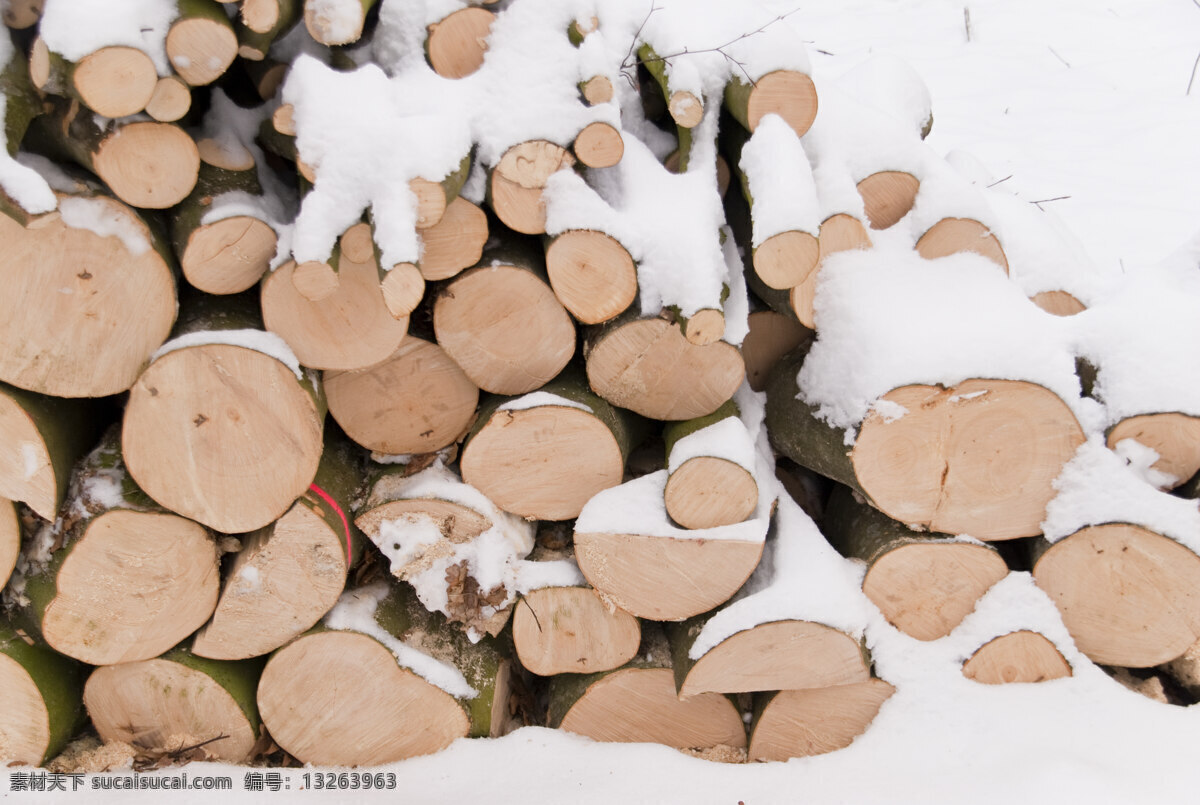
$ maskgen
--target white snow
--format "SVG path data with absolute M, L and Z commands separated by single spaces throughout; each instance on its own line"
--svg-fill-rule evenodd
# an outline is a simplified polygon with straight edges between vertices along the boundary
M 562 397 L 562 396 L 542 391 L 535 391 L 505 402 L 498 406 L 497 410 L 523 410 L 545 406 L 553 406 L 574 408 L 589 413 L 594 413 L 591 407 L 579 402 Z
M 58 205 L 63 223 L 73 228 L 88 230 L 101 237 L 117 237 L 132 257 L 138 257 L 147 252 L 151 247 L 145 227 L 130 211 L 102 200 L 80 197 L 61 197 Z
M 107 46 L 127 46 L 141 50 L 151 57 L 160 76 L 171 75 L 165 48 L 165 39 L 170 26 L 179 14 L 176 0 L 126 0 L 98 3 L 93 0 L 46 0 L 38 31 L 50 50 L 72 61 L 78 61 L 90 53 Z
M 208 330 L 190 333 L 172 339 L 161 346 L 151 357 L 152 362 L 173 351 L 192 347 L 218 344 L 235 346 L 253 350 L 274 358 L 289 368 L 299 380 L 303 379 L 299 361 L 283 339 L 273 333 L 255 329 L 239 329 L 235 330 Z
M 19 162 L 9 154 L 6 131 L 0 126 L 0 188 L 29 213 L 36 214 L 48 212 L 56 208 L 56 199 L 48 183 L 37 171 Z M 0 47 L 0 64 L 7 64 L 9 56 L 5 52 L 11 53 L 11 43 L 5 40 Z M 7 102 L 7 96 L 0 93 L 0 120 L 5 119 Z
M 769 238 L 786 231 L 802 231 L 816 236 L 823 218 L 810 164 L 799 137 L 779 115 L 769 114 L 762 119 L 742 150 L 740 166 L 745 175 L 753 203 L 753 246 L 757 247 Z M 738 188 L 731 188 L 731 192 L 738 192 Z
M 33 477 L 43 465 L 41 458 L 42 452 L 37 445 L 31 442 L 22 442 L 20 445 L 20 450 L 23 468 L 23 477 L 27 480 Z
M 668 461 L 667 471 L 672 474 L 690 459 L 705 456 L 721 458 L 736 464 L 754 474 L 756 467 L 755 443 L 743 422 L 737 416 L 730 416 L 679 439 L 672 448 Z

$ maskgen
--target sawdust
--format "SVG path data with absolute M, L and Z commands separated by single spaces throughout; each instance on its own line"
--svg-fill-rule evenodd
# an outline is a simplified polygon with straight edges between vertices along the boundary
M 748 753 L 746 748 L 730 746 L 724 744 L 704 749 L 687 749 L 679 750 L 687 755 L 712 762 L 734 764 L 742 764 L 748 762 Z
M 131 766 L 138 752 L 132 745 L 124 742 L 102 742 L 96 735 L 86 735 L 69 743 L 59 755 L 49 761 L 46 769 L 52 773 L 69 774 L 106 772 Z

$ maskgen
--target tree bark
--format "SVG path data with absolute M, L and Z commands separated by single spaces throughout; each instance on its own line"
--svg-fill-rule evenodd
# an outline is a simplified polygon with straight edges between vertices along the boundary
M 131 47 L 105 47 L 88 54 L 77 62 L 73 62 L 50 50 L 42 38 L 34 39 L 29 60 L 29 75 L 35 87 L 42 92 L 74 98 L 104 117 L 125 117 L 143 111 L 151 100 L 158 80 L 157 72 L 152 59 L 142 51 Z
M 549 177 L 558 170 L 572 167 L 575 160 L 569 152 L 560 146 L 543 140 L 531 140 L 512 146 L 492 169 L 487 186 L 488 203 L 502 223 L 515 231 L 525 234 L 541 234 L 545 231 L 546 215 L 542 192 Z
M 80 664 L 51 650 L 5 622 L 0 622 L 0 690 L 4 691 L 4 707 L 0 709 L 0 733 L 5 736 L 4 756 L 11 762 L 40 766 L 58 753 L 76 733 L 83 720 L 82 693 L 84 672 Z

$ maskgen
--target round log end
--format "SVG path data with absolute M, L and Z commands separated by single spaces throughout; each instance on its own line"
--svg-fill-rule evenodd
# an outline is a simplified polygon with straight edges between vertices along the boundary
M 177 74 L 192 86 L 203 86 L 211 83 L 224 74 L 237 56 L 238 42 L 231 25 L 227 21 L 223 22 L 205 17 L 193 17 L 180 20 L 172 24 L 167 34 L 165 45 L 168 57 Z
M 869 727 L 882 705 L 896 690 L 889 684 L 877 678 L 863 683 L 811 690 L 783 691 L 772 698 L 757 721 L 750 739 L 749 758 L 753 761 L 784 760 L 827 753 L 848 746 Z
M 426 281 L 444 280 L 454 276 L 464 269 L 478 263 L 489 234 L 487 216 L 480 207 L 460 197 L 456 197 L 447 207 L 440 221 L 435 225 L 420 232 L 422 251 L 419 268 Z
M 37 766 L 43 762 L 51 741 L 50 716 L 46 703 L 35 681 L 20 663 L 6 655 L 0 655 L 0 734 L 4 740 L 4 755 L 11 762 Z
M 466 713 L 452 697 L 401 666 L 387 648 L 369 636 L 348 632 L 327 631 L 303 636 L 276 652 L 265 667 L 258 688 L 258 704 L 263 720 L 275 741 L 289 753 L 303 762 L 323 766 L 373 766 L 439 751 L 458 738 L 467 736 L 470 726 Z
M 326 299 L 335 293 L 340 286 L 339 272 L 326 262 L 313 260 L 295 265 L 291 272 L 292 283 L 299 294 L 305 299 L 311 302 L 317 302 Z
M 614 96 L 614 90 L 612 82 L 608 77 L 600 75 L 588 79 L 583 83 L 581 88 L 583 96 L 587 104 L 593 106 L 611 101 Z
M 189 283 L 198 289 L 211 294 L 234 294 L 249 289 L 261 279 L 275 254 L 277 243 L 276 233 L 267 223 L 249 216 L 235 216 L 200 226 L 190 236 L 180 260 L 184 274 Z
M 425 291 L 425 280 L 417 266 L 411 263 L 401 263 L 392 267 L 384 276 L 379 285 L 386 307 L 393 319 L 407 321 L 409 315 L 420 303 Z
M 57 513 L 59 484 L 64 480 L 57 477 L 48 447 L 34 421 L 15 399 L 0 392 L 0 497 L 25 503 L 40 517 L 53 522 Z
M 620 162 L 624 152 L 624 144 L 621 132 L 610 124 L 601 121 L 597 121 L 587 125 L 576 137 L 573 147 L 574 153 L 581 163 L 591 168 L 604 168 L 613 166 Z
M 280 3 L 276 0 L 243 0 L 240 11 L 241 20 L 246 27 L 257 33 L 268 33 L 278 24 L 280 13 Z
M 1066 317 L 1081 312 L 1086 309 L 1085 305 L 1075 297 L 1066 291 L 1055 290 L 1040 292 L 1029 298 L 1033 303 L 1043 310 L 1053 315 Z
M 807 232 L 793 230 L 780 233 L 765 240 L 753 251 L 752 259 L 755 272 L 768 287 L 781 290 L 790 289 L 800 284 L 816 269 L 820 255 L 819 240 Z
M 555 294 L 566 309 L 579 321 L 585 324 L 597 324 L 611 319 L 629 307 L 637 293 L 636 267 L 627 250 L 609 235 L 594 230 L 570 230 L 555 237 L 546 250 L 546 265 L 548 277 Z
M 370 225 L 364 222 L 360 222 L 347 229 L 338 240 L 342 258 L 355 263 L 367 263 L 375 260 L 375 249 Z
M 703 101 L 693 93 L 688 91 L 679 91 L 671 93 L 668 105 L 668 111 L 675 123 L 682 128 L 689 129 L 693 128 L 699 124 L 703 117 L 704 111 Z
M 119 198 L 132 206 L 153 209 L 165 209 L 182 201 L 195 186 L 198 176 L 200 159 L 196 144 L 188 134 L 176 125 L 149 121 L 139 121 L 124 125 L 102 142 L 94 158 L 95 171 Z
M 935 259 L 962 252 L 971 252 L 990 259 L 1008 273 L 1008 262 L 1003 249 L 997 238 L 989 229 L 979 222 L 971 219 L 945 218 L 936 223 L 920 237 L 916 245 L 917 254 L 926 259 Z
M 72 77 L 74 88 L 85 105 L 104 117 L 116 118 L 135 114 L 145 109 L 152 98 L 158 81 L 157 71 L 151 58 L 141 50 L 128 47 L 103 47 L 89 54 L 79 61 Z
M 768 73 L 757 80 L 752 88 L 747 106 L 747 117 L 752 133 L 766 114 L 777 114 L 791 126 L 798 136 L 805 134 L 811 126 L 816 117 L 818 104 L 815 86 L 809 76 L 800 72 L 784 70 Z
M 359 0 L 337 0 L 323 3 L 304 2 L 304 23 L 311 37 L 319 43 L 327 46 L 348 45 L 358 41 L 361 37 L 365 21 L 364 4 Z
M 1109 430 L 1106 441 L 1109 448 L 1115 450 L 1118 443 L 1127 438 L 1131 438 L 1157 452 L 1160 458 L 1151 467 L 1177 479 L 1171 486 L 1178 486 L 1193 477 L 1200 469 L 1200 418 L 1176 412 L 1165 412 L 1133 416 L 1120 421 Z
M 683 463 L 667 480 L 664 497 L 667 512 L 676 523 L 687 529 L 711 528 L 742 522 L 752 515 L 758 502 L 758 487 L 752 474 L 743 467 L 729 460 L 712 456 L 696 456 Z
M 145 106 L 145 112 L 158 122 L 174 122 L 183 118 L 191 108 L 191 92 L 187 83 L 175 76 L 166 76 L 157 80 L 152 94 Z
M 488 38 L 495 16 L 491 11 L 477 7 L 469 7 L 457 10 L 429 27 L 427 43 L 427 52 L 430 64 L 435 72 L 446 78 L 457 79 L 473 74 L 482 66 L 488 46 Z
M 725 324 L 723 312 L 717 309 L 702 309 L 682 323 L 681 329 L 687 341 L 692 345 L 704 347 L 719 341 L 724 334 Z
M 513 638 L 516 651 L 523 667 L 540 676 L 551 676 L 562 673 L 591 673 L 616 669 L 637 655 L 641 639 L 641 628 L 637 619 L 623 610 L 607 606 L 593 590 L 580 587 L 554 587 L 535 590 L 526 593 L 513 611 Z
M 1072 670 L 1070 665 L 1050 640 L 1040 634 L 1025 629 L 997 637 L 978 649 L 963 665 L 962 672 L 968 678 L 984 684 L 1033 683 L 1072 676 Z
M 889 228 L 901 220 L 914 206 L 919 187 L 919 180 L 907 172 L 895 171 L 882 171 L 870 175 L 858 183 L 857 188 L 860 195 L 863 199 L 865 211 L 872 229 L 880 230 Z
M 447 207 L 446 192 L 440 183 L 418 177 L 410 180 L 409 186 L 417 201 L 417 213 L 416 228 L 423 230 L 435 226 L 444 216 Z

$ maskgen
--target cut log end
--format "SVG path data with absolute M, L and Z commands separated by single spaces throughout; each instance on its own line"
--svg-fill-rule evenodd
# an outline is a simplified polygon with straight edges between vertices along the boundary
M 158 82 L 157 72 L 152 59 L 141 50 L 128 47 L 105 47 L 92 52 L 79 61 L 72 76 L 73 87 L 85 105 L 102 116 L 114 118 L 136 114 L 146 108 L 153 96 Z
M 176 21 L 167 33 L 165 46 L 168 57 L 177 74 L 192 86 L 208 85 L 224 74 L 236 58 L 238 51 L 238 41 L 230 23 L 204 17 L 193 17 Z
M 929 641 L 946 636 L 973 610 L 978 599 L 1008 572 L 1004 559 L 995 551 L 979 545 L 963 542 L 929 541 L 904 544 L 887 551 L 872 562 L 863 581 L 863 591 L 892 625 L 916 639 Z
M 972 252 L 993 261 L 1007 273 L 1009 268 L 1007 259 L 999 241 L 986 226 L 972 219 L 946 218 L 937 222 L 921 236 L 916 245 L 917 254 L 926 259 L 935 259 L 962 252 Z
M 729 540 L 706 540 L 626 534 L 575 533 L 575 552 L 580 569 L 592 586 L 625 610 L 638 617 L 662 621 L 682 620 L 710 610 L 730 598 L 745 582 L 761 558 L 764 543 Z M 695 579 L 705 579 L 705 585 L 696 585 Z
M 745 747 L 746 741 L 745 728 L 740 715 L 730 700 L 718 694 L 700 694 L 681 701 L 676 694 L 674 676 L 670 668 L 627 668 L 609 674 L 591 685 L 567 712 L 561 723 L 561 729 L 600 741 L 629 742 L 653 742 L 681 749 L 703 749 L 718 746 Z
M 296 136 L 297 132 L 294 117 L 294 106 L 289 103 L 285 103 L 278 106 L 271 114 L 271 122 L 276 131 L 287 136 Z
M 167 76 L 157 80 L 149 101 L 145 105 L 145 112 L 155 120 L 161 122 L 174 122 L 183 118 L 189 111 L 191 107 L 191 92 L 189 86 L 177 76 Z
M 61 653 L 95 666 L 152 659 L 176 645 L 209 619 L 218 598 L 217 546 L 202 526 L 177 515 L 114 509 L 91 521 L 63 563 L 56 577 L 56 595 L 45 608 L 41 630 L 48 644 Z
M 144 372 L 131 391 L 124 418 L 122 449 L 130 474 L 149 495 L 164 506 L 224 533 L 239 533 L 263 527 L 281 516 L 312 482 L 322 450 L 322 422 L 312 395 L 283 363 L 267 355 L 244 347 L 213 344 L 178 349 L 159 358 Z
M 726 459 L 709 456 L 696 456 L 684 462 L 667 480 L 664 496 L 666 509 L 671 518 L 682 527 L 688 529 L 712 528 L 742 522 L 753 513 L 758 501 L 758 487 L 752 474 L 743 467 Z
M 58 478 L 47 445 L 32 418 L 10 395 L 0 393 L 0 497 L 23 502 L 44 519 L 53 521 L 57 513 L 58 502 L 58 490 L 63 479 Z
M 882 705 L 895 691 L 891 685 L 878 678 L 857 684 L 811 690 L 783 691 L 771 698 L 756 723 L 750 740 L 749 757 L 752 761 L 784 760 L 827 753 L 848 746 L 869 727 Z
M 93 724 L 103 740 L 129 743 L 140 749 L 167 753 L 187 745 L 204 743 L 204 748 L 213 759 L 237 763 L 248 759 L 257 739 L 254 728 L 234 698 L 209 675 L 179 663 L 162 658 L 97 668 L 88 679 L 84 691 L 84 701 Z
M 723 311 L 716 309 L 704 309 L 687 318 L 680 328 L 688 342 L 693 345 L 704 347 L 719 341 L 725 333 L 725 321 Z
M 394 266 L 386 273 L 381 281 L 380 286 L 385 305 L 393 319 L 407 321 L 409 315 L 420 303 L 425 293 L 425 280 L 417 266 L 411 263 L 401 263 Z
M 119 198 L 132 206 L 153 209 L 164 209 L 180 202 L 191 192 L 198 178 L 200 158 L 196 144 L 188 134 L 174 124 L 140 121 L 127 124 L 104 140 L 94 158 L 95 171 Z
M 1055 290 L 1040 292 L 1029 298 L 1033 303 L 1043 310 L 1053 315 L 1067 317 L 1083 311 L 1087 308 L 1082 302 L 1068 292 Z
M 601 121 L 597 121 L 587 125 L 577 136 L 574 142 L 573 151 L 581 163 L 588 167 L 597 168 L 610 167 L 620 162 L 624 152 L 624 142 L 620 131 L 610 124 Z
M 40 691 L 34 680 L 21 664 L 8 656 L 0 655 L 0 702 L 4 703 L 0 710 L 0 734 L 4 741 L 4 754 L 8 761 L 36 766 L 43 762 L 51 741 L 50 714 Z
M 311 302 L 318 302 L 332 296 L 340 287 L 339 273 L 327 262 L 314 260 L 295 265 L 291 273 L 292 284 L 298 293 L 305 299 Z
M 995 638 L 978 649 L 963 665 L 962 672 L 968 678 L 984 684 L 1033 683 L 1072 676 L 1072 670 L 1070 665 L 1051 641 L 1040 634 L 1025 629 Z
M 245 26 L 256 33 L 268 33 L 279 23 L 280 7 L 278 0 L 242 0 L 240 11 L 240 18 Z
M 589 230 L 570 230 L 555 237 L 546 250 L 546 267 L 551 286 L 563 306 L 579 321 L 585 324 L 596 324 L 607 321 L 627 309 L 636 297 L 637 289 L 636 267 L 627 250 L 613 238 L 601 232 Z
M 1167 485 L 1170 489 L 1184 483 L 1200 472 L 1200 417 L 1174 412 L 1139 415 L 1123 419 L 1109 430 L 1106 441 L 1109 449 L 1115 449 L 1120 442 L 1130 438 L 1158 452 L 1159 458 L 1151 467 L 1175 479 Z
M 330 47 L 353 44 L 361 38 L 365 21 L 364 5 L 362 0 L 335 0 L 335 2 L 314 2 L 314 0 L 305 0 L 303 17 L 305 26 L 312 38 L 319 43 Z
M 776 114 L 783 118 L 800 137 L 806 133 L 815 119 L 818 107 L 816 90 L 812 80 L 808 75 L 793 71 L 776 71 L 763 76 L 754 83 L 747 105 L 747 116 L 750 131 L 754 131 L 763 117 L 768 114 Z
M 180 258 L 182 270 L 189 283 L 198 289 L 211 294 L 235 294 L 251 288 L 265 274 L 276 251 L 277 239 L 274 229 L 259 219 L 247 216 L 235 216 L 203 225 L 193 231 Z
M 491 11 L 477 7 L 467 7 L 454 12 L 429 27 L 427 43 L 427 52 L 430 64 L 436 73 L 446 78 L 457 79 L 473 74 L 482 66 L 488 46 L 488 38 L 495 16 Z
M 680 687 L 680 696 L 687 697 L 701 693 L 729 693 L 813 689 L 865 683 L 870 680 L 870 669 L 859 642 L 845 633 L 820 624 L 803 621 L 787 620 L 764 623 L 735 634 L 711 649 L 695 662 Z
M 773 310 L 763 310 L 750 313 L 748 318 L 749 330 L 743 341 L 741 350 L 746 369 L 746 379 L 753 391 L 765 390 L 767 375 L 782 356 L 798 346 L 808 333 L 807 329 L 790 317 Z
M 608 607 L 591 588 L 553 587 L 534 590 L 525 594 L 514 610 L 512 633 L 517 654 L 523 667 L 540 676 L 551 676 L 562 673 L 593 673 L 618 668 L 637 655 L 641 638 L 641 629 L 637 619 L 623 610 Z
M 1034 579 L 1058 606 L 1063 621 L 1079 649 L 1096 663 L 1126 667 L 1148 667 L 1168 662 L 1183 654 L 1200 636 L 1200 557 L 1175 541 L 1135 525 L 1111 524 L 1087 527 L 1051 545 L 1034 564 Z
M 800 285 L 817 267 L 820 257 L 819 239 L 808 233 L 794 230 L 777 234 L 765 240 L 754 250 L 752 259 L 755 273 L 770 288 L 784 290 Z
M 526 234 L 542 234 L 545 230 L 545 208 L 541 193 L 549 176 L 560 169 L 574 165 L 574 158 L 565 148 L 544 140 L 535 140 L 517 144 L 508 150 L 494 168 L 489 185 L 492 207 L 501 221 L 514 230 Z
M 202 138 L 195 143 L 202 163 L 225 170 L 237 172 L 253 170 L 256 166 L 253 154 L 246 148 L 239 143 L 224 142 L 211 138 Z
M 880 230 L 889 228 L 901 220 L 914 206 L 919 188 L 919 181 L 909 173 L 898 171 L 882 171 L 870 175 L 858 183 L 857 188 L 860 195 L 863 199 L 865 211 L 872 229 Z
M 437 224 L 421 231 L 422 252 L 419 267 L 423 277 L 428 281 L 447 279 L 479 261 L 489 234 L 487 216 L 480 207 L 460 197 L 456 197 L 446 208 L 445 213 Z
M 591 413 L 567 406 L 545 405 L 522 410 L 497 411 L 463 448 L 461 463 L 464 480 L 482 492 L 502 509 L 531 519 L 564 520 L 577 517 L 583 506 L 594 495 L 621 482 L 625 464 L 619 446 L 609 427 Z
M 470 724 L 461 706 L 448 694 L 399 665 L 388 649 L 369 636 L 347 632 L 326 631 L 302 636 L 274 654 L 264 670 L 258 689 L 258 703 L 263 720 L 275 741 L 291 755 L 306 763 L 324 766 L 368 766 L 389 763 L 438 751 L 469 732 Z
M 614 89 L 611 79 L 605 76 L 599 75 L 588 79 L 581 84 L 581 92 L 586 103 L 591 106 L 597 105 L 611 101 L 614 96 Z
M 409 181 L 409 186 L 417 201 L 417 214 L 416 227 L 421 230 L 429 229 L 440 222 L 445 213 L 447 205 L 446 192 L 441 183 L 417 177 Z
M 682 128 L 689 129 L 693 128 L 699 124 L 703 117 L 704 111 L 703 101 L 694 93 L 687 91 L 678 91 L 671 94 L 668 104 L 668 111 L 675 123 Z

